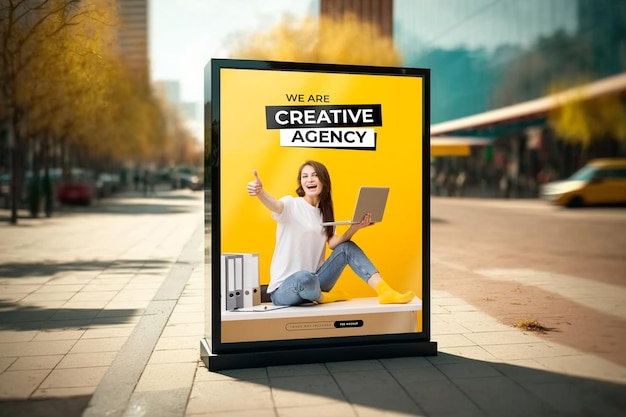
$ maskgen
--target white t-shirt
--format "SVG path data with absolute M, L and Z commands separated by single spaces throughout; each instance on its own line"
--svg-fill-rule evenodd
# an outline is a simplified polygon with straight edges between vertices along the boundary
M 322 215 L 320 209 L 312 206 L 301 197 L 284 196 L 280 200 L 285 205 L 281 214 L 272 213 L 272 217 L 278 222 L 276 233 L 276 245 L 270 268 L 270 282 L 267 291 L 271 293 L 289 276 L 296 272 L 304 270 L 315 272 L 324 260 L 325 256 L 326 235 L 322 226 Z

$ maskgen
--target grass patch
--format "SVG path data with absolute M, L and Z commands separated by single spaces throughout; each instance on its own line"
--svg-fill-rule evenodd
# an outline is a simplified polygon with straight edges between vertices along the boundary
M 553 330 L 540 324 L 537 320 L 533 319 L 522 319 L 513 324 L 514 327 L 519 328 L 523 330 L 535 332 L 544 333 Z

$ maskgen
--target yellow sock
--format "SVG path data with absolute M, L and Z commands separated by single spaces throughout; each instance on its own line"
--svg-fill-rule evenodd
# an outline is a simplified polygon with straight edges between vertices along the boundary
M 327 303 L 339 301 L 343 301 L 351 299 L 351 298 L 348 294 L 341 291 L 327 292 L 321 291 L 322 296 L 320 300 L 318 300 L 318 303 Z
M 384 281 L 380 281 L 375 287 L 376 292 L 378 293 L 379 303 L 382 304 L 405 304 L 410 302 L 416 295 L 411 291 L 401 294 L 394 290 Z

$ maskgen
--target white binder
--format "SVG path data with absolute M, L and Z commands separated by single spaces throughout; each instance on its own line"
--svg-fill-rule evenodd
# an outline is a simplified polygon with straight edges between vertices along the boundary
M 220 259 L 220 285 L 219 289 L 220 293 L 220 303 L 221 311 L 225 311 L 226 309 L 227 292 L 226 287 L 227 280 L 226 277 L 227 273 L 226 272 L 226 256 L 221 254 Z
M 259 280 L 259 257 L 257 253 L 245 253 L 243 258 L 244 262 L 243 289 L 243 307 L 245 308 L 260 305 L 261 301 L 261 296 Z
M 226 275 L 226 310 L 232 310 L 237 307 L 236 302 L 235 277 L 235 256 L 229 255 L 225 255 L 226 261 L 226 267 L 225 271 Z
M 221 277 L 222 277 L 220 294 L 223 294 L 222 307 L 223 310 L 232 310 L 261 305 L 261 294 L 259 278 L 259 258 L 258 253 L 223 253 L 221 256 Z
M 243 280 L 244 258 L 242 254 L 234 254 L 235 266 L 235 281 L 234 285 L 235 299 L 235 308 L 243 308 Z

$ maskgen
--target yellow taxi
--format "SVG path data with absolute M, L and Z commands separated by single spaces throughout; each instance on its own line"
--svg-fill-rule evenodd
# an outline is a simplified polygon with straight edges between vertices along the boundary
M 551 182 L 543 185 L 540 190 L 540 197 L 555 204 L 570 207 L 576 207 L 588 205 L 599 205 L 626 204 L 626 158 L 607 158 L 593 160 L 565 180 Z

